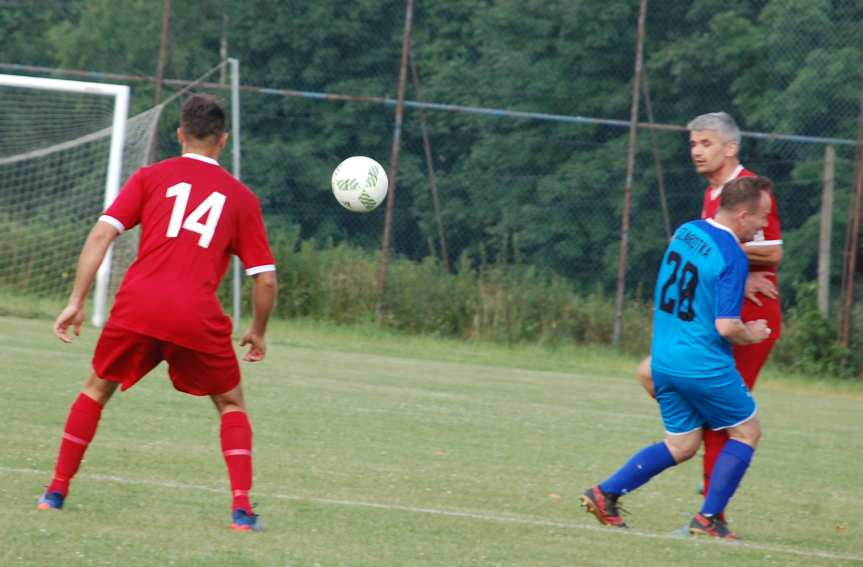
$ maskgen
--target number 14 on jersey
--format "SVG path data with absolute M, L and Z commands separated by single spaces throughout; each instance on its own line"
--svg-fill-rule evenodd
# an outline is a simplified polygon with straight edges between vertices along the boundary
M 220 192 L 213 192 L 203 201 L 183 220 L 188 203 L 191 187 L 189 183 L 181 182 L 168 188 L 166 192 L 166 198 L 175 198 L 166 234 L 167 238 L 176 238 L 182 228 L 201 235 L 197 244 L 204 249 L 208 247 L 214 235 L 227 197 Z M 202 224 L 201 219 L 206 215 L 206 222 Z

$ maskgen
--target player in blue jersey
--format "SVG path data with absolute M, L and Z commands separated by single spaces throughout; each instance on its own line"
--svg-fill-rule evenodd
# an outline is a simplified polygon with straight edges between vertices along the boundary
M 766 226 L 771 207 L 772 182 L 765 177 L 744 177 L 728 182 L 723 191 L 716 218 L 689 222 L 677 229 L 663 257 L 656 286 L 651 368 L 656 395 L 666 434 L 663 441 L 642 449 L 607 480 L 587 490 L 581 498 L 582 505 L 604 525 L 626 527 L 619 511 L 619 498 L 643 485 L 659 473 L 694 456 L 702 443 L 702 427 L 729 432 L 729 440 L 718 457 L 703 506 L 690 522 L 689 533 L 732 539 L 737 537 L 720 517 L 747 470 L 761 433 L 755 402 L 735 366 L 731 344 L 755 344 L 769 337 L 771 330 L 763 319 L 743 323 L 740 316 L 749 262 L 741 246 Z

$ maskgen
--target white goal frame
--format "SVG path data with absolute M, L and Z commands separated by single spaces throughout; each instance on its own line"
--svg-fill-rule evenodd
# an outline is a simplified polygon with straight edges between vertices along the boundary
M 129 110 L 130 90 L 128 86 L 123 85 L 0 74 L 0 85 L 41 90 L 61 91 L 100 96 L 112 97 L 114 102 L 109 155 L 105 188 L 104 207 L 108 207 L 119 193 L 125 135 L 125 128 Z M 107 304 L 113 249 L 113 244 L 108 250 L 97 272 L 94 290 L 94 299 L 92 324 L 100 328 L 107 318 Z M 51 147 L 27 152 L 35 156 L 50 152 Z M 15 156 L 25 160 L 28 154 Z

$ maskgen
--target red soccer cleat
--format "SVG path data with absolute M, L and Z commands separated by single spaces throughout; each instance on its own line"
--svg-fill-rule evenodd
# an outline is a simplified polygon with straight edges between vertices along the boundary
M 689 533 L 695 535 L 705 535 L 722 539 L 735 540 L 739 539 L 737 535 L 729 529 L 726 523 L 717 516 L 713 516 L 707 517 L 698 512 L 691 521 L 689 527 Z
M 627 527 L 620 513 L 618 506 L 618 501 L 619 495 L 615 494 L 606 493 L 601 490 L 598 484 L 585 491 L 580 498 L 582 507 L 584 507 L 588 513 L 592 513 L 598 520 L 601 524 L 610 526 L 623 528 Z

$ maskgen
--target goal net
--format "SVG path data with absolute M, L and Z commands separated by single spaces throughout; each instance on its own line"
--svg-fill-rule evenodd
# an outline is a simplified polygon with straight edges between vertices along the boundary
M 105 207 L 116 195 L 122 183 L 133 171 L 147 162 L 161 111 L 160 105 L 127 120 L 129 91 L 125 86 L 0 75 L 0 313 L 22 315 L 53 313 L 64 303 L 71 289 L 80 249 L 89 231 Z M 106 299 L 120 279 L 109 274 L 123 274 L 134 255 L 138 237 L 135 230 L 118 238 L 97 279 L 94 305 L 88 306 L 95 324 L 100 325 L 106 315 Z

